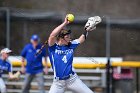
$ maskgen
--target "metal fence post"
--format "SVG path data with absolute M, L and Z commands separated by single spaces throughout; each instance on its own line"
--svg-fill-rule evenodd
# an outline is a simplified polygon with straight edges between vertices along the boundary
M 112 81 L 111 78 L 112 80 L 111 76 L 112 78 L 111 74 L 112 68 L 111 70 L 110 56 L 110 18 L 108 17 L 106 17 L 106 55 L 107 59 L 106 70 L 106 93 L 112 93 L 112 83 L 111 85 Z
M 0 7 L 0 11 L 4 12 L 6 16 L 6 47 L 10 48 L 10 10 L 9 9 L 4 7 Z
M 10 48 L 10 10 L 8 9 L 6 9 L 6 47 Z
M 139 68 L 136 68 L 136 93 L 139 93 Z

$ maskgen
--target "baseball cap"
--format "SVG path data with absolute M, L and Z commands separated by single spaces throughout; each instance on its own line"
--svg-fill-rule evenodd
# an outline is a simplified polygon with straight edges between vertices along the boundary
M 2 54 L 3 53 L 11 53 L 13 51 L 8 48 L 3 48 L 5 49 L 2 49 L 0 53 Z
M 31 40 L 36 41 L 40 40 L 39 39 L 39 36 L 35 34 L 31 36 Z
M 62 37 L 62 38 L 66 35 L 71 34 L 71 30 L 63 29 L 62 30 L 59 34 L 58 37 Z

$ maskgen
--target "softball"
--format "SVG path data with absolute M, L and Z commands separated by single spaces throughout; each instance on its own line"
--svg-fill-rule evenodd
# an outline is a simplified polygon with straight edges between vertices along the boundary
M 73 22 L 74 20 L 74 15 L 72 14 L 67 14 L 67 18 L 69 22 Z

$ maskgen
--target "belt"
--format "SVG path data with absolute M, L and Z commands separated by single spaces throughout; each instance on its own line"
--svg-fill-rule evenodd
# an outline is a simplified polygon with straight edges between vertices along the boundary
M 56 80 L 66 80 L 70 78 L 71 76 L 75 74 L 75 72 L 73 72 L 67 76 L 61 77 L 55 77 Z

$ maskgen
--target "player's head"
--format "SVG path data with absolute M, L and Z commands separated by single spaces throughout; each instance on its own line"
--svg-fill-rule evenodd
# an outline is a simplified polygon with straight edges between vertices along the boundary
M 13 51 L 8 48 L 3 48 L 5 49 L 2 49 L 0 53 L 3 60 L 6 60 L 11 52 Z
M 58 35 L 58 41 L 60 41 L 65 44 L 67 45 L 71 40 L 71 35 L 70 37 L 71 31 L 72 30 L 62 29 L 60 33 Z
M 37 46 L 40 40 L 39 36 L 35 34 L 33 35 L 32 35 L 30 40 L 33 45 L 36 46 Z

